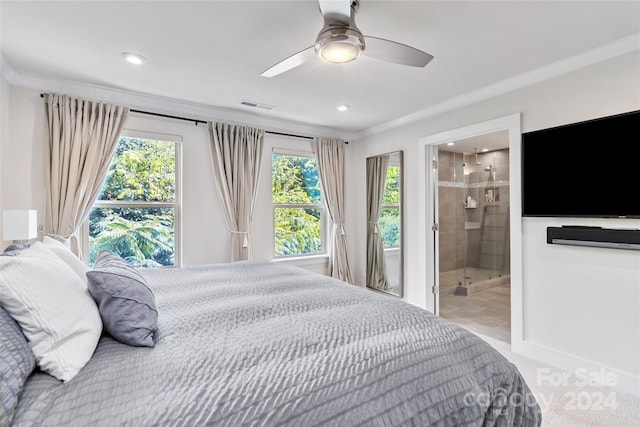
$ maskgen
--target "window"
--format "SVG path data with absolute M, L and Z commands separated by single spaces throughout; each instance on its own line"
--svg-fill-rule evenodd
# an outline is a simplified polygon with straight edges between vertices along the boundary
M 122 136 L 118 143 L 102 190 L 90 213 L 88 238 L 89 250 L 89 265 L 93 265 L 100 249 L 113 252 L 137 267 L 176 266 L 176 248 L 179 200 L 176 168 L 178 163 L 179 141 L 168 141 L 144 137 Z
M 275 245 L 273 250 L 276 257 L 324 253 L 323 224 L 324 209 L 321 198 L 321 186 L 316 158 L 311 155 L 305 155 L 273 152 L 272 157 L 272 199 L 274 207 Z
M 399 247 L 400 239 L 400 207 L 399 203 L 400 199 L 400 181 L 399 177 L 400 167 L 397 165 L 390 164 L 388 165 L 382 204 L 378 223 L 383 240 L 383 246 L 386 248 L 394 248 Z

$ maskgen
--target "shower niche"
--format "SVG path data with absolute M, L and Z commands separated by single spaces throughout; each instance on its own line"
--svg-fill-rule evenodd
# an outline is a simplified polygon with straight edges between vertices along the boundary
M 484 197 L 485 201 L 487 204 L 494 203 L 498 203 L 499 201 L 499 194 L 500 190 L 499 186 L 494 188 L 485 188 Z
M 458 152 L 450 151 L 441 146 L 438 150 L 439 237 L 440 295 L 462 294 L 466 295 L 509 283 L 509 152 L 508 148 L 481 153 L 476 150 L 469 152 Z

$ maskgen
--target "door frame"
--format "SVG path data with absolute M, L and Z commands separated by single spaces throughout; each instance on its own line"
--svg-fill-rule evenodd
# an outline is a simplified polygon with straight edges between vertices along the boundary
M 437 159 L 437 145 L 503 130 L 509 130 L 509 154 L 510 230 L 510 261 L 511 295 L 510 305 L 511 321 L 511 347 L 515 351 L 522 346 L 524 335 L 524 308 L 523 285 L 522 250 L 521 184 L 521 112 L 498 118 L 420 138 L 419 143 L 424 152 L 424 159 L 421 163 L 421 180 L 424 179 L 424 203 L 422 203 L 423 216 L 426 226 L 426 249 L 425 253 L 427 297 L 426 305 L 427 309 L 439 315 L 439 295 L 437 291 L 439 284 L 439 237 L 437 231 L 432 231 L 432 225 L 437 223 L 438 201 L 437 176 L 432 169 L 432 161 Z

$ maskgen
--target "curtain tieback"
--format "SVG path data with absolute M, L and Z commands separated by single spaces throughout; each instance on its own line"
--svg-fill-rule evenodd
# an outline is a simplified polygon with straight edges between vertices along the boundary
M 244 248 L 248 248 L 249 246 L 248 239 L 248 235 L 249 231 L 238 231 L 228 230 L 230 233 L 235 234 L 244 234 L 244 238 L 242 247 Z
M 346 235 L 343 224 L 334 224 L 334 227 L 340 231 L 340 235 Z
M 379 234 L 379 229 L 378 222 L 376 221 L 369 221 L 368 224 L 373 224 L 374 226 L 374 234 Z

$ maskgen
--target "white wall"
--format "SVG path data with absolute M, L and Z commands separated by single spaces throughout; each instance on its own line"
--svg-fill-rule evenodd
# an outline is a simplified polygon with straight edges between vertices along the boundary
M 640 373 L 640 252 L 608 249 L 560 247 L 548 245 L 541 240 L 546 232 L 546 227 L 572 223 L 624 228 L 640 228 L 640 220 L 597 220 L 565 221 L 524 218 L 523 223 L 524 338 L 530 345 L 525 348 L 531 355 L 557 365 L 569 361 L 574 365 L 583 362 L 611 368 L 638 384 Z M 353 200 L 349 214 L 353 222 L 364 224 L 366 218 L 364 165 L 366 157 L 396 150 L 405 150 L 406 267 L 405 300 L 423 308 L 430 296 L 426 288 L 425 253 L 419 249 L 427 228 L 420 214 L 420 195 L 428 191 L 419 185 L 420 162 L 424 162 L 424 152 L 419 149 L 419 140 L 426 136 L 521 112 L 523 132 L 640 109 L 640 55 L 635 51 L 556 78 L 456 110 L 358 140 L 350 177 L 349 200 Z M 359 280 L 364 280 L 365 226 L 355 227 L 355 247 L 354 270 Z M 593 153 L 597 159 L 597 146 Z
M 628 221 L 623 220 L 557 219 L 527 218 L 523 223 L 523 254 L 525 259 L 524 330 L 525 339 L 621 370 L 640 377 L 640 252 L 630 250 L 604 249 L 559 245 L 547 245 L 546 240 L 546 228 L 550 226 L 573 225 L 591 225 L 614 228 L 640 228 L 640 220 Z
M 221 205 L 215 188 L 210 155 L 208 130 L 206 125 L 185 121 L 157 117 L 130 112 L 124 129 L 182 136 L 182 211 L 181 259 L 183 266 L 228 261 L 229 236 Z M 12 121 L 8 127 L 8 139 L 3 137 L 0 202 L 5 209 L 34 208 L 38 210 L 39 225 L 44 217 L 44 134 L 45 128 L 44 103 L 38 90 L 8 85 L 9 97 L 3 87 L 2 102 L 8 104 Z M 251 228 L 254 259 L 271 259 L 273 255 L 273 211 L 271 203 L 271 154 L 274 147 L 284 149 L 312 152 L 310 140 L 267 134 L 265 138 L 261 182 L 254 212 L 254 220 Z M 293 262 L 304 268 L 324 274 L 327 269 L 327 256 Z M 3 136 L 7 128 L 3 119 Z M 3 247 L 10 243 L 3 241 Z

